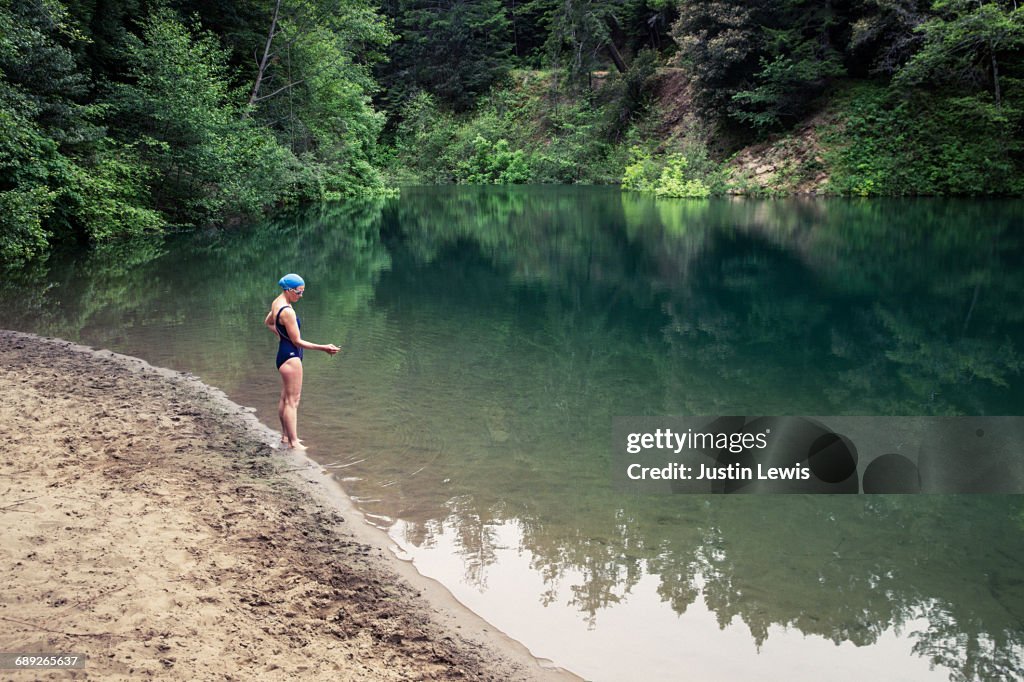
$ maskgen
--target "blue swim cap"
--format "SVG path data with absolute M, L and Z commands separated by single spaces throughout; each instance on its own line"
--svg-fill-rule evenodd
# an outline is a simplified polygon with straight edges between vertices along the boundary
M 278 285 L 285 290 L 289 290 L 304 286 L 304 282 L 303 278 L 296 274 L 292 273 L 293 274 L 287 274 L 279 280 Z

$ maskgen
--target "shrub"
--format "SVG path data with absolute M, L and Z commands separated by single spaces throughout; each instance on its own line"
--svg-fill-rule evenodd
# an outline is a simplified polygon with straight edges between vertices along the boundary
M 634 191 L 645 192 L 654 191 L 660 171 L 660 165 L 654 161 L 648 153 L 638 147 L 632 147 L 630 151 L 631 158 L 630 162 L 626 167 L 621 182 L 621 188 Z
M 146 181 L 150 172 L 138 159 L 133 148 L 109 145 L 100 149 L 89 168 L 67 161 L 61 202 L 67 205 L 67 215 L 75 221 L 90 241 L 96 243 L 118 238 L 137 236 L 146 232 L 160 230 L 164 223 L 162 216 L 145 205 L 149 190 Z
M 829 147 L 826 160 L 831 167 L 830 190 L 842 195 L 974 195 L 1019 193 L 1024 187 L 1021 169 L 1014 163 L 1014 154 L 1020 152 L 1014 131 L 1021 116 L 1009 103 L 997 108 L 988 95 L 960 96 L 944 93 L 914 92 L 903 98 L 879 86 L 859 86 L 844 93 L 838 100 L 840 123 L 827 130 L 822 138 Z
M 113 103 L 123 135 L 140 141 L 139 152 L 153 174 L 153 187 L 157 207 L 173 218 L 184 222 L 206 222 L 229 213 L 239 214 L 254 213 L 285 195 L 288 178 L 286 171 L 289 152 L 280 148 L 273 136 L 245 114 L 230 86 L 226 52 L 220 48 L 214 35 L 203 33 L 194 34 L 168 11 L 162 9 L 144 22 L 142 38 L 128 38 L 131 84 L 118 86 Z
M 707 185 L 700 179 L 694 176 L 685 157 L 679 153 L 668 156 L 667 162 L 662 171 L 655 189 L 655 193 L 658 197 L 681 198 L 703 198 L 709 196 L 710 191 Z
M 707 180 L 708 174 L 701 159 L 698 155 L 698 163 L 693 163 L 685 153 L 672 153 L 659 158 L 654 158 L 640 148 L 634 147 L 631 151 L 632 161 L 625 169 L 621 184 L 624 189 L 643 192 L 653 192 L 657 197 L 676 198 L 704 198 L 712 193 Z
M 493 143 L 480 136 L 473 141 L 474 153 L 456 169 L 459 182 L 470 184 L 519 184 L 530 180 L 530 169 L 523 150 L 511 150 L 507 140 L 501 139 Z

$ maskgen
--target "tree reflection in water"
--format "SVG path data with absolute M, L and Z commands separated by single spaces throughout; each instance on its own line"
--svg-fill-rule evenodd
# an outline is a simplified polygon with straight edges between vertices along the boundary
M 486 365 L 507 390 L 471 392 L 480 400 L 504 399 L 503 410 L 518 417 L 512 433 L 559 435 L 511 448 L 529 472 L 547 471 L 543 479 L 573 482 L 555 491 L 536 480 L 525 497 L 491 499 L 469 475 L 462 505 L 435 516 L 459 526 L 470 517 L 473 537 L 486 537 L 485 527 L 515 518 L 534 567 L 552 588 L 539 597 L 547 603 L 568 602 L 595 623 L 601 611 L 624 599 L 645 573 L 659 576 L 659 596 L 680 615 L 700 597 L 723 626 L 739 618 L 760 647 L 774 624 L 858 646 L 874 645 L 887 630 L 901 631 L 925 618 L 930 626 L 911 633 L 915 652 L 950 670 L 955 679 L 1013 679 L 1023 660 L 1022 503 L 1015 497 L 652 499 L 611 507 L 603 499 L 607 420 L 615 414 L 1013 414 L 1021 411 L 1018 348 L 1022 310 L 1021 246 L 1006 207 L 954 202 L 675 202 L 675 213 L 650 200 L 622 197 L 622 211 L 596 200 L 577 207 L 581 219 L 556 226 L 558 211 L 527 201 L 509 202 L 506 214 L 487 196 L 486 222 L 462 218 L 472 204 L 439 198 L 427 224 L 411 213 L 401 222 L 403 238 L 418 258 L 382 278 L 375 304 L 390 312 L 398 298 L 424 316 L 468 295 L 438 285 L 419 298 L 410 287 L 471 263 L 481 278 L 512 279 L 522 288 L 512 308 L 532 307 L 533 316 L 483 341 L 502 350 Z M 519 396 L 538 397 L 505 368 L 505 347 L 514 347 L 532 369 L 524 384 L 542 384 L 540 404 L 524 404 Z M 486 550 L 462 543 L 477 576 Z M 585 576 L 574 585 L 560 584 L 570 568 Z

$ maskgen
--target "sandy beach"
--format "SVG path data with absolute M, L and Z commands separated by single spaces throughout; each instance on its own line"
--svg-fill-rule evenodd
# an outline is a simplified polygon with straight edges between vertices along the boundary
M 539 680 L 572 678 L 563 672 L 540 666 L 525 650 L 455 603 L 446 592 L 388 554 L 385 536 L 365 525 L 319 468 L 304 457 L 272 447 L 274 434 L 243 409 L 192 377 L 152 367 L 136 359 L 15 332 L 0 332 L 4 353 L 0 366 L 0 438 L 3 442 L 0 475 L 0 653 L 76 653 L 88 656 L 84 670 L 2 671 L 3 679 L 107 679 L 144 678 L 207 680 Z

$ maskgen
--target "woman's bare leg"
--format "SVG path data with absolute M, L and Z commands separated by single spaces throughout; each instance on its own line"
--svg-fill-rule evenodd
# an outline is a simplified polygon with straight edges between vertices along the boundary
M 281 442 L 284 444 L 288 444 L 287 428 L 285 418 L 286 390 L 284 386 L 283 376 L 282 378 L 282 388 L 279 400 L 278 409 L 279 418 L 281 426 Z
M 279 369 L 283 383 L 281 401 L 279 405 L 279 411 L 283 432 L 283 441 L 287 441 L 291 448 L 304 448 L 297 435 L 297 411 L 301 395 L 303 372 L 301 359 L 293 358 L 283 363 Z

